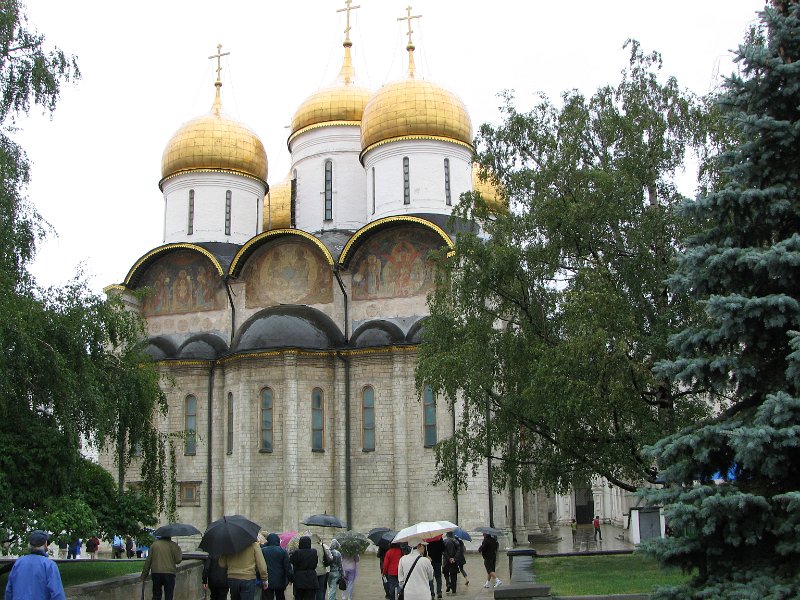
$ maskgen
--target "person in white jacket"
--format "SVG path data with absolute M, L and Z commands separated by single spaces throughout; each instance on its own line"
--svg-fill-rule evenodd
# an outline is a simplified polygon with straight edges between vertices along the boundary
M 404 600 L 429 600 L 431 593 L 430 583 L 433 579 L 434 573 L 431 561 L 426 555 L 426 542 L 420 538 L 409 540 L 409 545 L 414 548 L 411 553 L 401 558 L 398 569 L 398 579 L 400 588 L 404 590 Z

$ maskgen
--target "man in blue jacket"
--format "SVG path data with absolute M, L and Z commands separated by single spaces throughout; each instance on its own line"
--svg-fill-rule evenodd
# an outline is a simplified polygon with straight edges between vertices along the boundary
M 29 536 L 29 554 L 21 557 L 16 560 L 10 573 L 5 591 L 5 600 L 66 600 L 66 598 L 59 571 L 56 564 L 47 555 L 48 534 L 42 531 L 36 530 Z

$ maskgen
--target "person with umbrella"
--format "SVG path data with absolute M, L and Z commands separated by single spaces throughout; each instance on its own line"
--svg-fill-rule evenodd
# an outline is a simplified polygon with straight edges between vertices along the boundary
M 162 536 L 154 541 L 144 565 L 141 576 L 142 582 L 146 581 L 148 574 L 151 574 L 152 584 L 152 600 L 161 600 L 162 596 L 167 600 L 172 600 L 175 586 L 177 566 L 182 560 L 182 552 L 177 543 L 173 542 L 169 536 Z
M 229 554 L 222 554 L 219 559 L 220 567 L 227 568 L 228 584 L 231 600 L 254 600 L 256 588 L 256 570 L 260 576 L 264 590 L 268 585 L 268 573 L 266 563 L 260 547 L 257 541 L 254 541 L 237 552 Z
M 436 598 L 442 598 L 442 560 L 444 552 L 444 544 L 441 534 L 425 541 L 428 541 L 427 549 L 427 553 L 431 560 L 434 573 L 434 580 L 436 584 Z M 431 587 L 431 595 L 434 595 L 433 587 Z
M 485 567 L 487 572 L 487 580 L 483 588 L 489 588 L 491 580 L 494 579 L 494 588 L 499 586 L 503 583 L 496 575 L 496 562 L 499 545 L 496 537 L 488 533 L 484 533 L 482 542 L 478 550 L 483 558 Z
M 219 565 L 219 558 L 214 556 L 209 555 L 205 560 L 201 578 L 204 590 L 210 590 L 210 600 L 226 600 L 228 595 L 227 570 Z
M 407 542 L 414 549 L 408 554 L 400 559 L 398 567 L 398 580 L 399 588 L 403 594 L 404 600 L 428 600 L 430 593 L 430 584 L 434 576 L 433 568 L 430 560 L 425 558 L 426 542 L 421 538 L 412 539 Z
M 456 593 L 459 564 L 463 557 L 460 546 L 452 532 L 447 532 L 444 542 L 443 568 L 446 585 L 446 591 Z

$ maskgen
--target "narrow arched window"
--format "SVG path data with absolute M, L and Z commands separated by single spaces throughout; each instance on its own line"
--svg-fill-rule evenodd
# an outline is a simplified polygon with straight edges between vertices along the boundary
M 332 160 L 326 160 L 324 167 L 324 220 L 332 220 Z
M 312 392 L 312 424 L 312 451 L 324 451 L 323 441 L 324 437 L 324 404 L 323 393 L 320 388 L 315 388 Z
M 270 388 L 264 388 L 261 392 L 261 404 L 260 411 L 261 415 L 260 424 L 260 451 L 273 452 L 273 412 L 274 408 L 273 393 Z
M 294 228 L 296 225 L 296 206 L 297 196 L 298 174 L 296 168 L 293 172 L 293 176 L 291 180 L 290 193 L 290 227 Z
M 184 419 L 185 441 L 185 447 L 184 451 L 185 455 L 196 455 L 196 449 L 197 414 L 197 401 L 195 396 L 190 395 L 186 397 L 184 406 L 185 410 Z
M 367 386 L 363 389 L 362 396 L 362 447 L 363 451 L 371 451 L 375 450 L 375 419 L 374 396 L 374 390 L 371 386 Z
M 372 184 L 371 188 L 372 196 L 372 214 L 375 214 L 376 206 L 376 186 L 375 173 L 375 169 L 376 168 L 372 167 Z
M 187 235 L 192 235 L 193 233 L 194 216 L 195 208 L 195 190 L 189 190 L 188 218 L 187 231 Z
M 451 206 L 452 204 L 451 197 L 450 174 L 450 162 L 448 158 L 444 158 L 444 175 L 445 191 L 446 205 Z
M 231 235 L 231 224 L 232 202 L 232 194 L 231 190 L 226 190 L 225 215 L 225 235 Z
M 436 406 L 435 399 L 432 389 L 428 384 L 424 387 L 423 407 L 424 447 L 433 447 L 437 442 Z
M 227 433 L 226 450 L 227 454 L 233 454 L 234 429 L 234 403 L 233 394 L 229 391 L 227 398 Z
M 403 166 L 404 198 L 404 204 L 410 204 L 410 171 L 409 158 L 404 156 L 403 161 Z

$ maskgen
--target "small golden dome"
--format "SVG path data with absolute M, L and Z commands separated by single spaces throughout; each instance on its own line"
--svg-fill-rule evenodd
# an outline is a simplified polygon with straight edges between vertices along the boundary
M 480 167 L 477 162 L 472 164 L 472 179 L 473 191 L 479 193 L 488 206 L 490 210 L 495 213 L 506 210 L 507 206 L 502 190 L 502 186 L 496 181 L 492 174 L 487 173 L 487 178 L 482 181 L 480 177 Z
M 247 175 L 266 183 L 268 168 L 266 152 L 260 139 L 250 128 L 226 115 L 221 111 L 220 93 L 221 82 L 217 81 L 216 99 L 210 113 L 184 123 L 171 138 L 164 151 L 162 158 L 162 179 L 159 185 L 167 178 L 182 173 L 196 171 L 223 171 Z
M 270 186 L 270 190 L 264 199 L 263 222 L 263 231 L 268 231 L 276 229 L 291 228 L 291 171 L 280 183 Z
M 379 143 L 410 136 L 424 138 L 444 139 L 461 143 L 472 149 L 472 127 L 470 117 L 464 104 L 455 94 L 428 81 L 411 79 L 388 84 L 376 93 L 363 110 L 361 139 L 362 153 Z
M 312 94 L 299 107 L 292 119 L 289 143 L 297 135 L 309 129 L 320 126 L 343 125 L 360 125 L 364 108 L 372 95 L 372 91 L 366 88 L 354 85 L 354 72 L 350 53 L 351 43 L 346 39 L 344 46 L 344 59 L 342 67 L 335 83 Z

